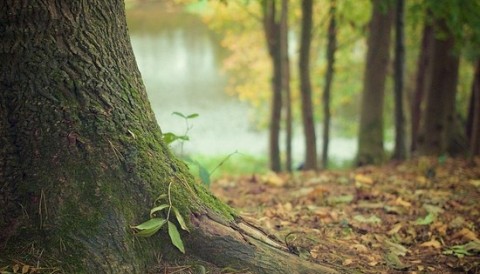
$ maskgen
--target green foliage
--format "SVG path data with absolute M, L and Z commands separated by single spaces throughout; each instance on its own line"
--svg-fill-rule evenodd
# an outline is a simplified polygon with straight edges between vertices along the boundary
M 130 227 L 133 229 L 136 236 L 145 237 L 149 237 L 157 233 L 166 223 L 169 236 L 172 244 L 177 247 L 180 252 L 185 253 L 184 245 L 179 232 L 177 228 L 176 224 L 170 221 L 171 212 L 173 211 L 175 218 L 180 226 L 181 230 L 189 231 L 184 219 L 177 208 L 172 205 L 171 196 L 170 189 L 171 191 L 171 182 L 168 188 L 168 194 L 162 194 L 156 199 L 155 203 L 162 202 L 162 203 L 154 207 L 150 211 L 150 219 L 138 225 Z
M 480 243 L 476 241 L 470 241 L 469 243 L 462 245 L 456 245 L 448 248 L 442 253 L 448 255 L 453 255 L 459 258 L 463 258 L 465 256 L 472 256 L 476 254 L 480 254 Z

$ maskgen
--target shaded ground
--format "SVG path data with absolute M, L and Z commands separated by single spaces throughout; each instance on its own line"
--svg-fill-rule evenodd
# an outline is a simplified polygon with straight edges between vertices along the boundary
M 299 173 L 292 175 L 282 175 L 270 174 L 221 179 L 213 183 L 212 190 L 218 197 L 239 210 L 246 219 L 286 242 L 292 252 L 313 261 L 324 262 L 346 267 L 352 273 L 480 273 L 480 158 L 473 161 L 446 159 L 431 159 L 423 158 L 402 164 L 379 167 L 366 167 L 344 172 Z

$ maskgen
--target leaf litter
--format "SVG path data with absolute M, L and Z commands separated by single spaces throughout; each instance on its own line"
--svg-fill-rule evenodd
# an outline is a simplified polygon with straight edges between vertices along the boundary
M 480 158 L 467 160 L 450 158 L 441 161 L 434 158 L 419 158 L 403 163 L 392 163 L 380 167 L 370 166 L 344 171 L 299 172 L 292 174 L 269 174 L 221 178 L 212 184 L 212 193 L 239 210 L 244 218 L 282 239 L 291 252 L 309 260 L 340 266 L 349 273 L 480 273 Z

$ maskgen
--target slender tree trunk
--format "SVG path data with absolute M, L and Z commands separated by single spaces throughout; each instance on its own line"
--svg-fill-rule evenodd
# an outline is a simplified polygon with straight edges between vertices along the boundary
M 381 8 L 383 1 L 379 0 L 373 0 L 373 11 L 371 20 L 369 24 L 369 33 L 367 41 L 368 46 L 363 88 L 361 103 L 360 124 L 357 163 L 358 165 L 373 164 L 377 164 L 383 161 L 384 157 L 383 136 L 383 111 L 385 82 L 389 60 L 390 38 L 390 34 L 393 16 L 391 6 L 387 7 L 387 11 Z
M 311 43 L 312 21 L 312 12 L 313 4 L 312 0 L 302 0 L 302 17 L 301 38 L 299 62 L 300 83 L 300 87 L 302 103 L 302 116 L 305 139 L 305 157 L 304 170 L 317 170 L 317 158 L 316 139 L 311 88 L 310 75 L 310 51 Z
M 395 144 L 393 156 L 393 159 L 400 160 L 404 160 L 407 156 L 406 133 L 404 107 L 403 103 L 404 75 L 405 52 L 404 41 L 404 0 L 397 0 L 395 21 L 396 19 L 395 28 L 395 59 L 394 63 L 395 71 L 394 89 L 395 107 Z
M 476 63 L 474 78 L 472 84 L 470 102 L 466 131 L 469 142 L 469 148 L 471 156 L 480 156 L 480 59 Z
M 281 171 L 280 147 L 279 140 L 282 105 L 282 70 L 280 34 L 280 24 L 277 20 L 275 0 L 265 0 L 263 3 L 263 21 L 264 31 L 270 56 L 272 61 L 273 72 L 272 83 L 272 93 L 271 114 L 269 132 L 269 138 L 270 170 L 277 172 Z
M 330 106 L 331 88 L 333 80 L 334 72 L 335 57 L 335 53 L 337 45 L 336 34 L 336 0 L 331 0 L 330 5 L 330 9 L 329 13 L 330 19 L 328 27 L 328 32 L 327 55 L 326 53 L 327 61 L 327 69 L 325 77 L 325 88 L 323 94 L 324 117 L 323 128 L 323 136 L 322 159 L 322 165 L 324 169 L 328 168 L 328 152 L 330 136 L 330 129 L 331 115 Z
M 163 259 L 178 260 L 181 255 L 170 243 L 167 233 L 163 230 L 148 239 L 140 239 L 133 236 L 130 226 L 146 220 L 155 199 L 161 194 L 169 194 L 169 199 L 188 223 L 191 233 L 182 233 L 187 254 L 193 258 L 201 258 L 222 267 L 230 267 L 258 273 L 335 273 L 331 269 L 306 262 L 288 252 L 284 244 L 268 239 L 264 233 L 245 222 L 193 180 L 184 164 L 175 158 L 162 140 L 162 134 L 156 122 L 134 59 L 127 32 L 123 1 L 113 0 L 66 1 L 17 1 L 0 2 L 2 29 L 0 36 L 0 198 L 0 260 L 3 264 L 15 259 L 33 265 L 58 267 L 61 273 L 146 273 L 160 255 Z
M 282 0 L 281 22 L 280 23 L 281 48 L 282 60 L 281 58 L 282 66 L 282 87 L 283 93 L 285 97 L 284 104 L 286 112 L 286 120 L 285 118 L 286 126 L 286 170 L 291 173 L 292 169 L 292 122 L 292 104 L 291 100 L 290 79 L 290 69 L 288 41 L 288 0 Z
M 422 115 L 422 119 L 419 136 L 417 142 L 417 150 L 420 155 L 439 155 L 446 153 L 454 132 L 455 118 L 455 99 L 458 76 L 459 60 L 459 56 L 453 52 L 455 44 L 453 37 L 450 35 L 444 39 L 437 38 L 433 39 L 432 52 L 431 74 L 428 79 L 425 101 L 425 108 Z M 446 32 L 447 29 L 444 21 L 437 21 L 434 26 L 435 31 L 439 31 Z
M 417 143 L 419 126 L 420 126 L 421 114 L 421 108 L 425 91 L 427 87 L 428 78 L 431 73 L 428 73 L 431 66 L 431 56 L 433 40 L 433 28 L 430 24 L 426 22 L 423 31 L 420 53 L 417 63 L 417 68 L 415 89 L 413 95 L 411 114 L 412 125 L 411 126 L 411 151 L 415 151 Z

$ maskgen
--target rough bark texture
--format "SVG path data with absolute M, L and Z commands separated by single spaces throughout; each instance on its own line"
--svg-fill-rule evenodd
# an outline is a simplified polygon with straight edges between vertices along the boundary
M 420 131 L 417 142 L 417 150 L 420 155 L 439 155 L 447 152 L 448 147 L 454 132 L 455 118 L 455 99 L 458 76 L 459 60 L 459 56 L 454 53 L 454 49 L 455 43 L 453 38 L 450 34 L 447 38 L 441 39 L 436 37 L 433 41 L 432 47 L 431 74 L 428 78 L 428 82 L 425 99 L 425 108 L 422 115 L 422 119 L 420 127 Z M 438 31 L 442 31 L 448 33 L 444 21 L 436 21 L 434 28 Z
M 398 160 L 403 160 L 407 158 L 406 130 L 404 108 L 404 100 L 403 96 L 404 80 L 405 49 L 404 42 L 404 0 L 397 0 L 395 21 L 395 40 L 394 85 L 395 121 L 395 146 L 392 158 Z
M 470 105 L 469 110 L 466 131 L 469 142 L 470 156 L 476 156 L 480 155 L 480 60 L 478 60 L 476 64 L 475 72 L 471 90 Z
M 258 240 L 254 246 L 245 238 L 260 233 L 254 229 L 241 229 L 246 225 L 234 220 L 233 212 L 192 179 L 183 163 L 176 160 L 162 140 L 162 135 L 150 107 L 133 55 L 127 33 L 123 2 L 115 0 L 67 1 L 25 1 L 1 1 L 0 64 L 2 73 L 0 77 L 0 261 L 5 262 L 14 259 L 33 265 L 56 267 L 66 273 L 143 273 L 160 257 L 174 259 L 179 256 L 163 231 L 147 239 L 136 239 L 129 227 L 145 220 L 155 198 L 165 193 L 171 184 L 171 201 L 190 222 L 191 234 L 182 234 L 189 254 L 204 257 L 207 252 L 221 247 L 220 242 L 229 248 L 225 256 L 221 253 L 210 259 L 222 267 L 232 266 L 236 260 L 229 257 L 241 253 L 249 254 L 243 261 L 245 268 L 257 273 L 275 273 L 273 262 L 303 269 L 305 273 L 319 273 L 330 269 L 307 263 L 284 251 L 281 243 L 274 248 L 266 241 Z M 227 225 L 233 229 L 220 230 L 216 227 Z M 201 216 L 211 216 L 208 221 L 202 221 Z
M 305 162 L 302 169 L 309 170 L 317 170 L 317 158 L 316 139 L 311 88 L 310 75 L 310 55 L 312 24 L 312 12 L 313 4 L 312 0 L 302 0 L 302 21 L 299 60 L 300 87 L 302 106 L 302 117 L 305 140 Z
M 334 70 L 335 60 L 335 53 L 337 45 L 336 34 L 336 0 L 331 0 L 331 5 L 329 13 L 330 18 L 329 22 L 328 31 L 328 35 L 327 52 L 326 56 L 327 60 L 327 69 L 325 77 L 325 86 L 323 94 L 324 117 L 323 128 L 322 163 L 322 168 L 328 168 L 328 152 L 330 136 L 330 128 L 331 116 L 330 105 L 331 89 L 335 68 Z
M 428 72 L 431 66 L 431 47 L 433 43 L 433 27 L 429 23 L 425 23 L 424 29 L 423 30 L 420 54 L 418 58 L 417 65 L 415 88 L 413 92 L 411 116 L 412 125 L 411 126 L 411 151 L 415 151 L 418 137 L 418 132 L 420 124 L 421 116 L 421 108 L 426 88 L 427 88 L 427 79 L 429 75 Z
M 367 42 L 368 47 L 361 102 L 360 125 L 358 147 L 357 164 L 360 165 L 380 163 L 384 159 L 383 134 L 383 116 L 384 96 L 385 82 L 389 60 L 390 38 L 390 34 L 393 16 L 391 7 L 389 5 L 386 10 L 382 9 L 383 1 L 377 0 L 373 0 L 373 11 L 371 20 L 369 24 L 369 32 Z
M 263 3 L 263 24 L 267 45 L 272 62 L 273 73 L 272 80 L 272 90 L 271 113 L 269 131 L 269 147 L 270 169 L 276 172 L 281 171 L 281 164 L 279 139 L 281 118 L 282 102 L 282 69 L 280 37 L 280 24 L 276 17 L 276 5 L 274 0 L 265 0 Z

